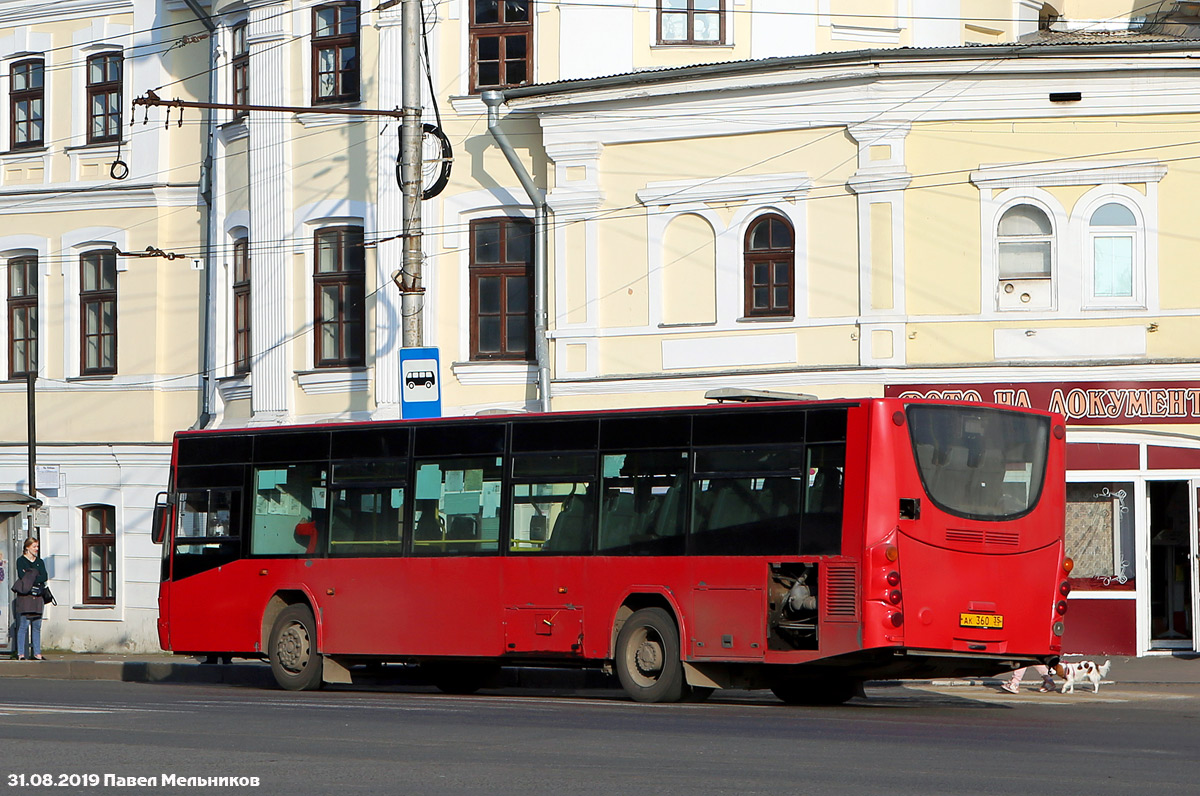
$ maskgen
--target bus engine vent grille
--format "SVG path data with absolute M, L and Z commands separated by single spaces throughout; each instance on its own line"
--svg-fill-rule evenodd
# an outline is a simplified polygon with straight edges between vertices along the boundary
M 957 544 L 966 544 L 1010 546 L 1018 546 L 1020 542 L 1020 533 L 1016 530 L 986 530 L 948 528 L 945 533 L 945 538 L 948 543 Z
M 824 571 L 824 589 L 826 614 L 828 618 L 857 619 L 858 596 L 857 592 L 858 578 L 853 565 L 844 565 L 828 564 Z

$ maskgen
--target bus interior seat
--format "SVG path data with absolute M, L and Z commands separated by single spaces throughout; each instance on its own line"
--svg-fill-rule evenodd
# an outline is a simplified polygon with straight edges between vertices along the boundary
M 628 492 L 617 491 L 609 494 L 605 500 L 602 516 L 600 548 L 606 550 L 628 546 L 638 529 L 639 521 L 634 502 L 634 496 Z
M 763 512 L 759 505 L 750 479 L 724 479 L 710 483 L 716 490 L 707 525 L 708 529 L 714 530 L 749 524 L 762 518 Z
M 810 494 L 812 502 L 808 513 L 841 513 L 843 500 L 843 490 L 842 473 L 835 468 L 824 467 L 818 469 L 814 476 Z
M 790 477 L 783 476 L 766 478 L 760 493 L 760 499 L 763 509 L 768 517 L 779 517 L 790 516 L 798 514 L 799 482 Z
M 414 539 L 421 541 L 441 541 L 443 538 L 441 527 L 437 517 L 437 510 L 430 508 L 422 511 L 420 517 L 417 519 L 414 532 Z
M 451 518 L 449 525 L 448 537 L 453 540 L 458 541 L 472 541 L 477 540 L 479 535 L 478 528 L 478 521 L 476 517 L 467 515 L 456 515 Z
M 555 520 L 550 537 L 542 549 L 548 552 L 560 552 L 565 553 L 586 552 L 589 548 L 590 519 L 592 514 L 589 498 L 586 493 L 582 495 L 574 495 L 566 501 L 564 507 Z

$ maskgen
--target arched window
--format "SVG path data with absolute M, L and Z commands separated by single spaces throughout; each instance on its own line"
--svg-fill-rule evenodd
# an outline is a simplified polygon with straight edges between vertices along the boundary
M 1123 204 L 1112 202 L 1103 205 L 1093 212 L 1089 220 L 1088 233 L 1090 241 L 1092 297 L 1099 300 L 1112 299 L 1130 299 L 1135 297 L 1135 272 L 1139 235 L 1138 223 L 1132 211 Z
M 771 214 L 756 219 L 747 231 L 744 250 L 744 313 L 746 317 L 794 316 L 794 236 L 791 224 L 781 215 Z
M 998 227 L 998 262 L 1000 279 L 1050 278 L 1053 273 L 1053 228 L 1047 214 L 1038 207 L 1026 203 L 1010 207 L 1001 217 Z

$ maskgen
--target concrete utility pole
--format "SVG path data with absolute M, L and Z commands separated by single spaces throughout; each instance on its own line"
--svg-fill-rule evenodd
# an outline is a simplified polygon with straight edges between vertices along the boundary
M 423 317 L 424 287 L 422 281 L 423 262 L 421 214 L 423 129 L 421 119 L 422 102 L 420 76 L 420 63 L 422 18 L 420 0 L 401 0 L 402 54 L 402 124 L 401 147 L 401 184 L 403 199 L 403 216 L 404 252 L 402 273 L 398 282 L 402 299 L 402 345 L 407 348 L 423 346 Z

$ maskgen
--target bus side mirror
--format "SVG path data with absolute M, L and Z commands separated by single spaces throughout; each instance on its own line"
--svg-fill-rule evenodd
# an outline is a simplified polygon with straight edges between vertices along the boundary
M 152 541 L 156 544 L 162 544 L 170 519 L 171 502 L 166 492 L 161 492 L 157 495 L 153 513 L 152 534 Z

